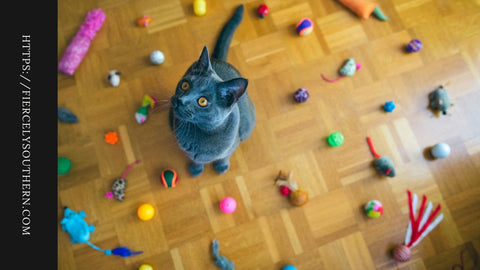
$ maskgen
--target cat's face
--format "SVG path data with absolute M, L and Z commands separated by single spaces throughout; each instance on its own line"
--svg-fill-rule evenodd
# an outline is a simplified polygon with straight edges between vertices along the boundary
M 172 106 L 176 117 L 184 121 L 190 122 L 207 128 L 218 126 L 228 116 L 236 102 L 245 92 L 248 82 L 246 79 L 241 78 L 233 79 L 229 81 L 223 81 L 212 68 L 208 53 L 208 49 L 205 46 L 199 60 L 192 64 L 177 85 L 175 92 L 171 99 Z

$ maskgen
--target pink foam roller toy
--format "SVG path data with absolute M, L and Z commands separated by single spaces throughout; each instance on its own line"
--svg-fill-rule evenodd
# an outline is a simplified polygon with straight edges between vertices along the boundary
M 75 71 L 83 59 L 89 48 L 91 43 L 97 32 L 101 28 L 106 17 L 105 13 L 100 9 L 93 9 L 87 13 L 86 17 L 84 21 L 80 27 L 77 33 L 68 46 L 65 51 L 58 65 L 58 69 L 59 71 L 68 75 L 73 75 Z

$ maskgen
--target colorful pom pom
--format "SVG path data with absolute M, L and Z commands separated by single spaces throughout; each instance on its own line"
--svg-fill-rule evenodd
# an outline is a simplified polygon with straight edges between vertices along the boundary
M 380 217 L 383 213 L 383 205 L 377 200 L 373 200 L 371 201 L 370 201 L 364 206 L 366 213 L 367 216 L 371 218 L 376 218 Z
M 396 106 L 393 101 L 388 101 L 384 104 L 383 108 L 385 112 L 389 112 L 389 113 L 393 112 L 393 111 L 396 107 Z
M 307 18 L 303 18 L 297 23 L 296 28 L 296 30 L 298 34 L 298 35 L 303 36 L 310 34 L 313 30 L 313 22 L 311 19 Z
M 406 46 L 408 52 L 417 52 L 421 50 L 423 46 L 422 42 L 421 41 L 417 39 L 413 39 L 407 44 L 407 48 Z
M 302 103 L 308 100 L 309 96 L 309 93 L 307 89 L 305 88 L 299 88 L 294 94 L 294 98 L 298 103 Z
M 105 136 L 105 141 L 110 144 L 116 144 L 118 140 L 118 136 L 117 136 L 116 132 L 108 132 Z

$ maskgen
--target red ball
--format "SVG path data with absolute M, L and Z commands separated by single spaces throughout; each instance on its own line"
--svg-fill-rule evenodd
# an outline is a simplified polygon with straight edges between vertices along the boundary
M 280 189 L 281 194 L 284 196 L 288 196 L 291 192 L 291 191 L 288 187 L 284 186 L 281 186 Z
M 257 13 L 260 18 L 264 18 L 269 13 L 269 9 L 267 5 L 263 4 L 261 4 L 258 8 Z
M 403 262 L 410 260 L 411 256 L 411 252 L 410 248 L 404 245 L 398 245 L 394 250 L 394 258 L 396 261 Z

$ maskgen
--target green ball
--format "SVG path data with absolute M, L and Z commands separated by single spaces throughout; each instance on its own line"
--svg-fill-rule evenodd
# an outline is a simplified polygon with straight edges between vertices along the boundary
M 329 145 L 335 147 L 337 147 L 343 144 L 344 140 L 344 135 L 339 132 L 334 132 L 329 135 L 327 140 Z
M 68 158 L 64 157 L 59 157 L 58 160 L 58 175 L 63 175 L 67 173 L 68 173 L 71 168 L 71 162 Z

